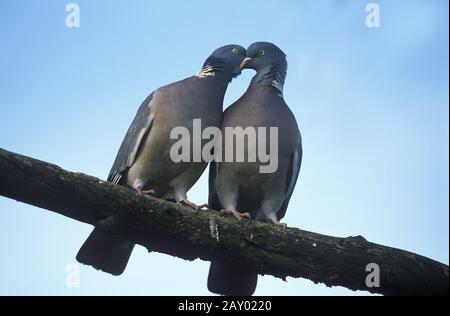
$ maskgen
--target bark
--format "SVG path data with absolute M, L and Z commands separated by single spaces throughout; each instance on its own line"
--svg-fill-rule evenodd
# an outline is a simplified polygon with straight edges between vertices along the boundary
M 238 221 L 213 210 L 195 211 L 171 202 L 148 196 L 139 196 L 127 188 L 109 183 L 88 175 L 70 172 L 51 164 L 0 149 L 0 195 L 55 212 L 79 221 L 91 224 L 107 232 L 122 235 L 152 251 L 160 252 L 188 260 L 200 259 L 208 261 L 219 259 L 237 263 L 262 275 L 267 274 L 283 279 L 287 277 L 304 278 L 331 286 L 342 286 L 352 290 L 364 290 L 385 295 L 449 295 L 449 270 L 447 265 L 410 252 L 369 242 L 361 236 L 343 238 L 323 235 L 294 228 L 282 228 L 272 224 L 243 219 Z M 370 262 L 379 265 L 380 287 L 367 287 L 366 280 L 370 272 L 365 269 Z M 10 223 L 19 227 L 21 223 Z

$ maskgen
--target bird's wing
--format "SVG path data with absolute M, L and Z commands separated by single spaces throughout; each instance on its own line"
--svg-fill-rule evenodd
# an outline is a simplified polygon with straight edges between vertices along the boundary
M 215 188 L 215 179 L 217 178 L 219 171 L 219 167 L 220 165 L 214 160 L 210 162 L 209 166 L 208 183 L 209 187 L 208 196 L 208 207 L 214 210 L 220 211 L 222 207 Z M 226 113 L 230 111 L 231 106 L 230 105 L 222 114 L 221 121 L 223 121 L 226 114 Z
M 211 209 L 219 211 L 221 210 L 221 206 L 215 187 L 215 180 L 217 177 L 219 165 L 214 161 L 211 161 L 209 167 L 209 182 L 208 201 L 208 205 Z
M 285 216 L 287 208 L 298 178 L 299 172 L 301 167 L 303 151 L 302 150 L 302 145 L 300 141 L 298 148 L 295 152 L 291 154 L 290 163 L 287 176 L 286 187 L 286 192 L 285 199 L 281 207 L 277 213 L 278 220 L 281 220 Z
M 115 161 L 111 169 L 108 177 L 108 181 L 117 184 L 123 184 L 126 177 L 123 177 L 136 160 L 136 159 L 143 144 L 151 129 L 154 115 L 152 112 L 151 103 L 154 93 L 151 93 L 144 101 L 139 108 L 136 115 L 127 132 L 118 151 Z

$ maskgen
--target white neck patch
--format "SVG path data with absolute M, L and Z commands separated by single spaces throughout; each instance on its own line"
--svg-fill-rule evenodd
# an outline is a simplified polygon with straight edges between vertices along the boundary
M 196 75 L 197 77 L 202 78 L 203 78 L 211 76 L 215 76 L 214 68 L 210 65 L 205 65 Z
M 271 85 L 278 90 L 279 93 L 278 93 L 281 98 L 283 95 L 283 86 L 278 80 L 274 79 L 273 81 L 272 79 Z

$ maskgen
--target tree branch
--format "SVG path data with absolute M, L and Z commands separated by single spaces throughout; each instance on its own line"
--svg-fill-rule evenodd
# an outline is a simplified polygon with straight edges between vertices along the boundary
M 212 210 L 194 211 L 183 206 L 156 198 L 139 196 L 129 189 L 103 181 L 91 176 L 66 171 L 54 165 L 0 149 L 0 195 L 52 211 L 82 222 L 92 224 L 107 232 L 123 235 L 152 251 L 161 252 L 188 260 L 200 259 L 209 261 L 218 259 L 236 262 L 261 274 L 268 274 L 284 279 L 288 276 L 296 278 L 300 277 L 331 286 L 342 286 L 354 290 L 365 290 L 386 295 L 449 295 L 449 269 L 447 265 L 413 253 L 369 242 L 360 236 L 343 238 L 328 236 L 292 228 L 283 229 L 272 224 L 246 220 L 237 221 Z M 366 267 L 371 262 L 380 266 L 380 287 L 366 287 L 367 274 Z

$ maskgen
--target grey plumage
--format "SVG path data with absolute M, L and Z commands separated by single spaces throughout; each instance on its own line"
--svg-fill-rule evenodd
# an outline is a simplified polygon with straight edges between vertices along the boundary
M 226 162 L 212 163 L 210 168 L 209 183 L 209 203 L 212 208 L 231 211 L 239 217 L 239 211 L 250 212 L 253 219 L 260 220 L 268 220 L 276 224 L 280 224 L 280 220 L 284 217 L 298 177 L 302 158 L 302 149 L 301 136 L 295 118 L 293 114 L 283 99 L 283 87 L 287 69 L 285 54 L 273 44 L 264 42 L 259 42 L 251 45 L 247 50 L 247 57 L 243 63 L 242 67 L 255 69 L 257 72 L 245 94 L 225 111 L 222 126 L 222 131 L 227 127 L 278 127 L 278 167 L 274 173 L 261 173 L 259 169 L 261 162 Z M 251 295 L 255 291 L 257 274 L 243 270 L 236 263 L 218 262 L 212 262 L 208 279 L 208 288 L 213 292 L 225 295 Z M 232 279 L 229 273 L 233 273 Z M 222 265 L 222 269 L 217 268 Z
M 132 166 L 135 161 L 138 152 L 143 143 L 143 139 L 147 136 L 149 131 L 150 131 L 153 120 L 153 116 L 151 112 L 150 102 L 151 102 L 154 93 L 151 93 L 143 102 L 139 108 L 132 123 L 131 124 L 123 140 L 107 179 L 110 182 L 117 184 L 124 184 L 122 176 L 127 174 L 128 169 Z
M 201 119 L 203 127 L 212 126 L 220 127 L 224 94 L 230 81 L 240 73 L 239 65 L 243 61 L 246 52 L 244 48 L 238 45 L 227 45 L 216 50 L 206 61 L 198 74 L 188 78 L 160 88 L 151 93 L 140 106 L 134 119 L 127 132 L 118 152 L 107 181 L 128 186 L 140 193 L 150 191 L 155 195 L 162 198 L 193 204 L 187 200 L 186 192 L 191 188 L 201 175 L 207 165 L 207 161 L 193 162 L 173 162 L 170 156 L 170 150 L 176 140 L 170 138 L 171 130 L 176 127 L 185 127 L 192 134 L 194 119 Z M 113 236 L 100 232 L 96 227 L 77 255 L 77 260 L 82 263 L 92 265 L 96 268 L 114 274 L 121 274 L 124 270 L 133 248 L 134 244 L 117 236 Z

